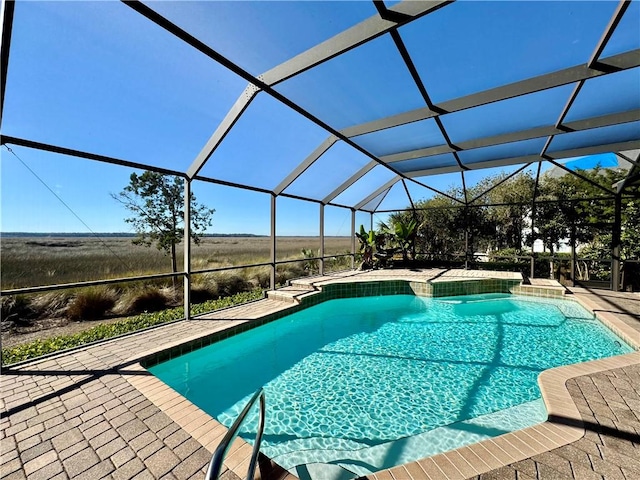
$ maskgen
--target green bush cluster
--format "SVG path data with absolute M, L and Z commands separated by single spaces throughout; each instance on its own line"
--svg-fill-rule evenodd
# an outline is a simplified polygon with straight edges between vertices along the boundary
M 29 343 L 9 348 L 2 349 L 2 364 L 7 365 L 34 358 L 51 353 L 105 339 L 157 325 L 184 318 L 184 307 L 178 307 L 153 313 L 145 313 L 109 324 L 102 324 L 76 334 L 58 336 L 47 339 L 39 339 Z M 243 303 L 261 298 L 263 294 L 262 290 L 256 289 L 251 291 L 239 293 L 232 296 L 212 300 L 192 306 L 192 315 L 196 315 Z

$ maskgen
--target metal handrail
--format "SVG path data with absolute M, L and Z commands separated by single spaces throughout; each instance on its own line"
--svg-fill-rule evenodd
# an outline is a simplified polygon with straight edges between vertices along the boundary
M 216 449 L 213 455 L 205 476 L 205 480 L 218 480 L 223 466 L 223 462 L 233 441 L 237 435 L 240 427 L 258 398 L 260 399 L 259 412 L 259 423 L 255 441 L 247 474 L 247 480 L 253 480 L 261 442 L 264 429 L 265 417 L 265 396 L 264 391 L 261 387 L 253 396 L 241 412 Z

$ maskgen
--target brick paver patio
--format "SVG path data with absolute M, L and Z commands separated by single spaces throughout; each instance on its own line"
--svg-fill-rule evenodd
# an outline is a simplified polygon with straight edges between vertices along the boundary
M 288 303 L 265 299 L 248 305 L 227 309 L 201 319 L 179 322 L 17 367 L 3 370 L 0 388 L 2 417 L 0 421 L 0 478 L 7 480 L 22 479 L 201 479 L 211 456 L 211 444 L 208 450 L 167 414 L 135 387 L 148 373 L 136 367 L 137 359 L 149 352 L 230 327 L 290 307 Z M 568 390 L 582 417 L 587 432 L 576 442 L 482 474 L 470 462 L 467 468 L 434 461 L 413 464 L 370 476 L 380 479 L 438 478 L 527 479 L 531 478 L 640 479 L 640 358 L 632 365 L 570 379 L 567 383 Z M 589 299 L 595 309 L 620 317 L 631 327 L 640 332 L 640 297 L 636 294 L 620 295 L 615 303 L 607 291 L 602 295 L 575 289 L 575 295 Z M 499 454 L 486 451 L 480 458 L 487 468 L 504 465 Z M 237 464 L 245 464 L 247 453 L 239 447 L 234 455 Z M 239 478 L 233 471 L 227 470 L 222 477 L 228 480 Z M 406 271 L 405 275 L 416 276 L 420 273 Z

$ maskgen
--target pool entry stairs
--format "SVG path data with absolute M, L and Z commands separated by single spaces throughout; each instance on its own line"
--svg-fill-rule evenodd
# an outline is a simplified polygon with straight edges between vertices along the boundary
M 306 282 L 297 282 L 293 279 L 290 284 L 290 285 L 274 290 L 267 292 L 267 297 L 270 299 L 281 301 L 288 303 L 301 303 L 303 299 L 311 295 L 319 294 L 321 290 L 310 283 Z
M 469 271 L 457 269 L 426 269 L 417 271 L 411 271 L 399 281 L 389 278 L 389 271 L 343 272 L 322 276 L 308 277 L 290 280 L 287 286 L 266 292 L 267 298 L 291 304 L 301 304 L 311 296 L 322 294 L 324 287 L 331 288 L 341 285 L 352 290 L 351 296 L 364 296 L 395 293 L 411 293 L 421 296 L 433 297 L 467 295 L 498 292 L 540 297 L 563 298 L 567 289 L 557 281 L 550 279 L 524 278 L 520 273 L 491 271 Z
M 308 464 L 301 464 L 289 470 L 301 480 L 351 480 L 359 476 L 356 472 L 351 471 L 342 466 L 338 465 L 321 463 L 312 463 Z

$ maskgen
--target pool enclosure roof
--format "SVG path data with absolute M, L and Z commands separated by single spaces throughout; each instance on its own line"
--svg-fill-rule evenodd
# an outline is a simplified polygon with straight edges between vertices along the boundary
M 640 140 L 640 1 L 495 1 L 408 1 L 398 3 L 377 1 L 107 2 L 2 2 L 2 143 L 43 150 L 259 191 L 370 212 L 401 209 L 456 184 L 463 193 L 455 199 L 461 206 L 472 200 L 466 191 L 480 176 L 499 171 L 510 174 L 548 164 L 567 170 L 566 159 L 612 152 L 629 165 L 628 185 L 637 183 Z

